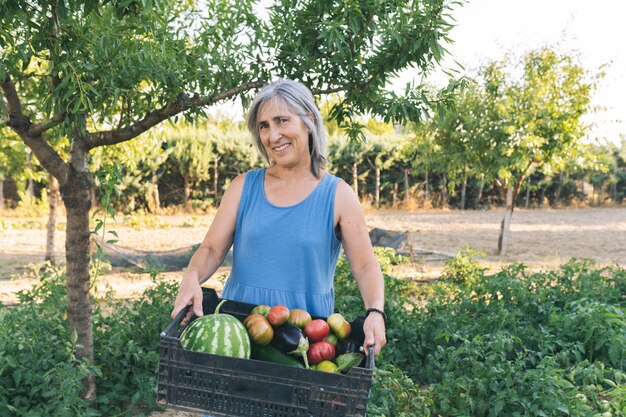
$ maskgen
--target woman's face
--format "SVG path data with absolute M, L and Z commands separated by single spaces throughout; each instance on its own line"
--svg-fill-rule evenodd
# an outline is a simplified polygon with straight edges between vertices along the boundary
M 261 105 L 257 117 L 257 127 L 261 141 L 270 159 L 274 161 L 277 165 L 292 167 L 301 164 L 310 165 L 309 136 L 309 130 L 298 115 L 292 112 L 282 99 L 278 98 L 274 98 Z

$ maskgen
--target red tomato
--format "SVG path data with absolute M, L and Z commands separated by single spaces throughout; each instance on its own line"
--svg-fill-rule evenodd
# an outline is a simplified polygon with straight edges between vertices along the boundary
M 350 335 L 351 331 L 351 326 L 349 322 L 341 315 L 336 313 L 330 315 L 327 319 L 327 321 L 331 329 L 336 335 L 340 339 L 346 339 Z
M 320 341 L 311 344 L 307 352 L 307 357 L 310 364 L 316 364 L 324 360 L 330 360 L 334 359 L 335 355 L 335 347 L 327 341 Z
M 251 341 L 261 346 L 264 346 L 270 343 L 274 336 L 274 332 L 272 327 L 265 317 L 259 314 L 251 314 L 244 320 L 243 325 L 247 328 Z
M 312 319 L 311 315 L 307 311 L 300 309 L 290 309 L 288 323 L 296 326 L 302 330 Z
M 321 319 L 316 319 L 308 323 L 304 328 L 304 334 L 308 337 L 310 342 L 317 342 L 322 340 L 328 336 L 330 328 L 328 324 L 325 320 Z
M 282 305 L 276 305 L 271 308 L 268 315 L 268 320 L 271 325 L 275 327 L 286 323 L 289 318 L 290 312 L 286 306 Z

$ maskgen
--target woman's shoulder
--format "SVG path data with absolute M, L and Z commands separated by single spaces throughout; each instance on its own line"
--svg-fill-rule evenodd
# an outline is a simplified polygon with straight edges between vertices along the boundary
M 347 207 L 351 207 L 358 206 L 360 209 L 360 203 L 354 191 L 351 186 L 346 183 L 343 179 L 336 177 L 337 179 L 335 195 L 335 204 L 337 208 L 341 209 Z
M 263 172 L 263 168 L 259 168 L 261 169 L 253 169 L 237 175 L 231 182 L 229 186 L 237 186 L 242 187 L 248 177 L 249 181 L 250 180 L 254 179 L 260 176 Z
M 238 202 L 240 200 L 243 190 L 246 179 L 248 175 L 248 172 L 237 175 L 231 182 L 226 189 L 226 190 L 222 198 L 222 202 L 225 198 L 227 200 L 234 201 Z
M 248 189 L 255 186 L 258 181 L 262 181 L 263 177 L 263 173 L 264 169 L 263 168 L 259 169 L 254 169 L 238 175 L 231 181 L 226 190 L 224 197 L 230 198 L 239 201 L 245 188 Z
M 242 174 L 241 174 L 237 177 L 243 177 L 242 181 L 246 179 L 244 178 L 249 178 L 249 180 L 254 180 L 265 177 L 264 176 L 265 168 L 261 168 L 257 169 L 251 169 Z

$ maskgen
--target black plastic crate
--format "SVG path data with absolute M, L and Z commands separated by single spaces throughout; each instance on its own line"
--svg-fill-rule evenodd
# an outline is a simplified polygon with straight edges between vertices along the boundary
M 342 417 L 365 416 L 374 367 L 374 357 L 372 348 L 364 366 L 353 367 L 346 375 L 332 374 L 250 359 L 240 359 L 185 350 L 178 339 L 184 328 L 180 323 L 185 313 L 184 309 L 160 334 L 160 359 L 157 388 L 157 401 L 159 405 L 188 411 L 203 412 L 218 417 Z M 228 301 L 220 307 L 220 312 L 230 314 L 242 320 L 249 314 L 254 305 Z M 204 289 L 203 310 L 205 314 L 214 312 L 216 306 L 221 300 L 213 289 Z

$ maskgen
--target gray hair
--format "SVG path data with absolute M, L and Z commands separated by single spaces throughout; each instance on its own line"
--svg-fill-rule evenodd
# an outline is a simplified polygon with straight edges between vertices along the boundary
M 254 143 L 262 156 L 269 163 L 269 157 L 261 141 L 260 135 L 257 124 L 258 113 L 263 103 L 279 97 L 293 113 L 297 114 L 310 131 L 309 136 L 309 149 L 311 157 L 311 171 L 318 179 L 321 174 L 321 170 L 325 168 L 326 164 L 327 139 L 328 135 L 322 119 L 321 113 L 310 90 L 300 82 L 286 79 L 280 79 L 262 88 L 253 101 L 248 112 L 247 121 L 247 126 L 253 137 Z M 313 114 L 313 120 L 309 117 Z

